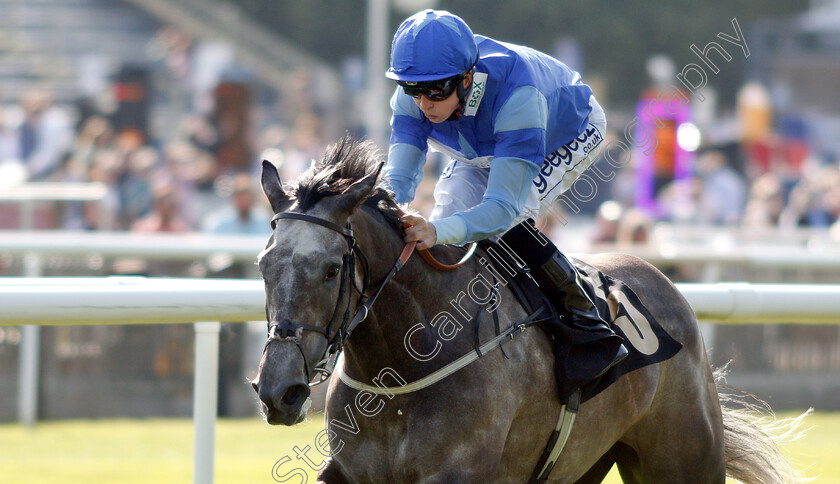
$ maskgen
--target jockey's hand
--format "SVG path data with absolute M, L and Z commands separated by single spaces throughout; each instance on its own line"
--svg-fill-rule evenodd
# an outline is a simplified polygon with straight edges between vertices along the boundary
M 426 221 L 423 217 L 415 215 L 403 215 L 402 220 L 405 226 L 404 233 L 404 241 L 407 243 L 417 241 L 416 248 L 420 250 L 424 249 L 428 249 L 435 245 L 436 239 L 436 230 L 433 224 Z

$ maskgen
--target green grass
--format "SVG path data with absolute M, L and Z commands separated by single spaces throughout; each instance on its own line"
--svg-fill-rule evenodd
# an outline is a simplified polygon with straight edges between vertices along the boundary
M 41 422 L 33 429 L 26 429 L 12 423 L 0 424 L 0 481 L 7 484 L 72 483 L 96 484 L 107 483 L 188 483 L 192 481 L 192 422 L 184 419 L 152 419 L 148 420 L 106 420 Z M 305 464 L 295 459 L 293 447 L 314 447 L 307 454 L 317 464 L 323 458 L 315 449 L 315 435 L 322 429 L 322 417 L 316 414 L 311 421 L 293 428 L 272 427 L 257 419 L 220 420 L 216 430 L 216 458 L 215 467 L 217 483 L 273 483 L 272 469 L 279 459 L 289 455 L 294 461 L 279 468 L 281 475 Z M 813 427 L 804 438 L 788 446 L 786 450 L 797 465 L 809 466 L 808 474 L 817 478 L 817 483 L 840 484 L 840 413 L 817 413 L 806 419 L 806 425 Z M 606 483 L 621 483 L 614 469 Z M 286 482 L 295 483 L 303 480 L 289 478 Z M 314 471 L 308 482 L 314 482 Z

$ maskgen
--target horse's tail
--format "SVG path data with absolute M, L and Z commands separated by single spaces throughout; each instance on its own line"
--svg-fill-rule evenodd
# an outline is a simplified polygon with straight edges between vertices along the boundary
M 801 471 L 796 469 L 782 451 L 784 445 L 802 436 L 807 429 L 802 428 L 803 419 L 814 410 L 809 410 L 797 417 L 785 419 L 776 419 L 768 404 L 754 395 L 732 389 L 724 384 L 726 366 L 713 372 L 720 399 L 724 429 L 724 446 L 727 476 L 749 484 L 769 484 L 802 482 L 811 480 L 803 476 Z

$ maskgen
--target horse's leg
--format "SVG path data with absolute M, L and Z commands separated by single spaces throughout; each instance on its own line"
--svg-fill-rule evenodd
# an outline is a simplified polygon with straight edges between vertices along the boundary
M 317 484 L 349 484 L 349 482 L 341 472 L 339 464 L 334 461 L 332 457 L 327 458 L 324 467 L 319 472 L 317 476 Z
M 560 455 L 554 470 L 550 477 L 551 482 L 600 482 L 609 470 L 612 463 L 624 458 L 625 445 L 616 444 L 647 412 L 656 387 L 657 373 L 656 368 L 650 366 L 635 371 L 621 378 L 605 390 L 581 405 L 567 444 Z
M 503 446 L 509 429 L 513 405 L 508 405 L 506 393 L 497 386 L 466 386 L 474 391 L 462 391 L 461 382 L 451 378 L 439 382 L 432 392 L 425 389 L 420 392 L 396 396 L 376 418 L 360 417 L 352 423 L 358 430 L 352 433 L 332 422 L 338 422 L 344 425 L 352 419 L 350 411 L 342 413 L 334 408 L 349 400 L 345 394 L 354 394 L 344 387 L 332 394 L 328 406 L 329 415 L 341 415 L 330 420 L 330 424 L 343 445 L 341 450 L 319 476 L 327 483 L 333 483 L 326 477 L 335 475 L 335 482 L 382 482 L 412 484 L 513 482 L 495 479 L 503 451 Z M 469 376 L 481 366 L 473 366 L 463 369 L 459 376 Z M 488 361 L 495 355 L 487 355 Z
M 723 450 L 723 428 L 717 391 L 694 312 L 670 281 L 651 265 L 639 259 L 625 255 L 605 254 L 589 258 L 590 263 L 637 289 L 637 294 L 644 305 L 669 334 L 684 346 L 675 357 L 649 368 L 656 368 L 659 373 L 654 397 L 644 414 L 620 440 L 631 446 L 638 456 L 638 467 L 632 459 L 618 464 L 621 473 L 642 482 L 725 483 L 725 462 Z M 638 288 L 650 288 L 639 293 Z
M 638 454 L 638 469 L 630 463 L 627 473 L 639 477 L 640 482 L 699 483 L 725 483 L 725 462 L 723 448 L 723 433 L 718 397 L 704 354 L 698 358 L 688 352 L 682 352 L 673 359 L 663 364 L 665 376 L 657 393 L 670 398 L 657 399 L 650 411 L 628 434 L 628 441 Z
M 638 461 L 618 462 L 619 470 L 624 482 L 661 482 L 693 484 L 698 483 L 716 483 L 723 484 L 725 480 L 725 467 L 722 454 L 722 441 L 715 438 L 709 430 L 709 422 L 696 419 L 685 418 L 685 427 L 673 432 L 661 432 L 657 435 L 649 434 L 639 444 Z M 662 428 L 662 424 L 650 426 Z M 629 477 L 638 479 L 628 480 Z
M 617 466 L 621 479 L 624 484 L 642 484 L 648 481 L 642 480 L 641 467 L 639 456 L 633 448 L 622 442 L 618 442 L 613 449 L 616 460 Z
M 403 482 L 430 484 L 444 484 L 455 483 L 460 484 L 497 482 L 496 475 L 502 453 L 502 447 L 508 427 L 501 423 L 505 416 L 500 412 L 500 422 L 489 422 L 487 416 L 478 416 L 476 411 L 470 413 L 475 418 L 475 425 L 467 426 L 450 422 L 445 426 L 433 426 L 430 430 L 441 435 L 460 430 L 459 439 L 436 439 L 427 433 L 415 434 L 409 439 L 410 443 L 406 455 L 411 456 L 410 460 L 415 472 L 408 474 Z
M 615 456 L 613 455 L 615 447 L 614 447 L 605 454 L 596 462 L 594 466 L 587 471 L 584 475 L 575 482 L 575 484 L 598 484 L 602 482 L 613 466 L 616 462 Z
M 633 449 L 629 446 L 619 441 L 604 455 L 600 459 L 590 470 L 575 482 L 575 484 L 598 484 L 602 482 L 615 464 L 618 464 L 620 475 L 624 484 L 643 484 L 639 479 L 638 473 L 639 466 L 638 457 Z

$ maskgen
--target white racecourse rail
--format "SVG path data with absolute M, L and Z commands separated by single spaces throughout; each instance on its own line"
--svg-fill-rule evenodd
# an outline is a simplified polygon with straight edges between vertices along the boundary
M 53 325 L 190 323 L 199 321 L 236 322 L 264 319 L 264 288 L 261 280 L 174 278 L 152 278 L 128 276 L 63 278 L 58 277 L 22 278 L 0 278 L 0 325 Z M 721 323 L 756 324 L 775 323 L 840 324 L 840 285 L 805 284 L 683 283 L 676 285 L 700 319 Z
M 264 319 L 264 287 L 260 280 L 191 279 L 127 277 L 106 277 L 102 278 L 0 278 L 0 325 L 150 324 L 173 323 L 195 323 L 196 336 L 194 398 L 194 483 L 213 483 L 218 357 L 219 322 L 234 322 Z M 721 322 L 744 323 L 789 323 L 837 324 L 840 320 L 840 285 L 800 285 L 719 283 L 715 284 L 677 284 L 680 290 L 701 319 Z

